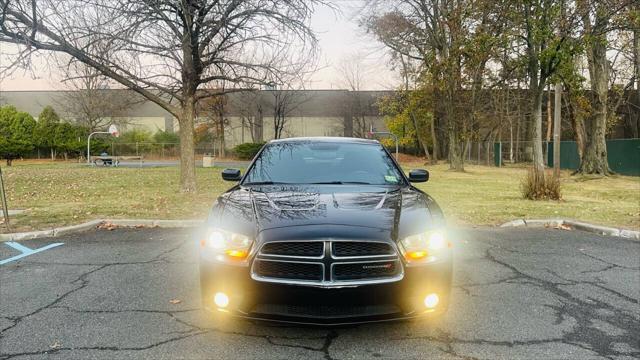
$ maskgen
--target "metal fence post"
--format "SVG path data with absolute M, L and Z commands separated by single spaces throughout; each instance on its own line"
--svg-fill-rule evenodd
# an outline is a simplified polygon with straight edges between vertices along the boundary
M 6 199 L 6 195 L 1 166 L 0 168 L 0 201 L 2 202 L 3 216 L 5 225 L 8 231 L 11 232 L 9 221 L 9 211 Z
M 496 167 L 501 167 L 502 159 L 502 144 L 501 142 L 498 142 L 494 143 L 494 162 Z

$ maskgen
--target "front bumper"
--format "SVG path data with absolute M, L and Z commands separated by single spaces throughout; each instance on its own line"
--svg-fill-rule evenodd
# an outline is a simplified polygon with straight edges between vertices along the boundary
M 452 280 L 452 265 L 451 256 L 436 263 L 419 266 L 405 266 L 404 277 L 399 281 L 388 283 L 335 287 L 321 287 L 268 283 L 251 279 L 250 268 L 217 262 L 201 258 L 200 268 L 202 301 L 206 309 L 231 315 L 250 319 L 320 325 L 331 325 L 409 319 L 441 313 L 447 310 Z M 217 292 L 223 292 L 229 296 L 229 305 L 224 309 L 218 309 L 212 299 Z M 435 309 L 428 309 L 423 305 L 424 297 L 431 293 L 436 293 L 440 300 Z

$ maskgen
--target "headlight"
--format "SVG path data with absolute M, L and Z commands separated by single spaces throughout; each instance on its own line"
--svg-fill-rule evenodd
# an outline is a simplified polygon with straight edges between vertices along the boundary
M 400 249 L 407 262 L 412 263 L 426 263 L 434 261 L 438 259 L 438 255 L 441 255 L 443 250 L 451 246 L 446 237 L 446 232 L 441 229 L 431 231 L 409 236 L 400 241 Z
M 201 242 L 202 247 L 214 253 L 217 260 L 224 261 L 241 262 L 247 259 L 253 240 L 245 235 L 239 234 L 216 228 L 210 228 L 207 232 L 205 238 Z

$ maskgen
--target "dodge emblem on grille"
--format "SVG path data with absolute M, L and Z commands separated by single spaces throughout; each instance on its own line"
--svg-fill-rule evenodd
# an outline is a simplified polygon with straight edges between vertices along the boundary
M 392 267 L 394 265 L 391 263 L 385 263 L 387 264 L 373 265 L 364 265 L 363 264 L 362 269 L 388 269 Z

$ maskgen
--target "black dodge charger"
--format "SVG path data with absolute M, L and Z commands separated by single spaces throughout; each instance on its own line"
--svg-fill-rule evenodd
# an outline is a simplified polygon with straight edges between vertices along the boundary
M 223 179 L 239 183 L 219 197 L 213 205 L 200 244 L 201 293 L 204 307 L 214 312 L 255 319 L 314 324 L 339 324 L 413 318 L 447 311 L 452 278 L 452 253 L 442 212 L 434 200 L 410 183 L 427 181 L 430 175 L 424 170 L 412 170 L 407 177 L 394 159 L 378 141 L 350 138 L 291 138 L 269 142 L 257 154 L 244 176 L 237 169 L 225 169 L 222 174 Z

